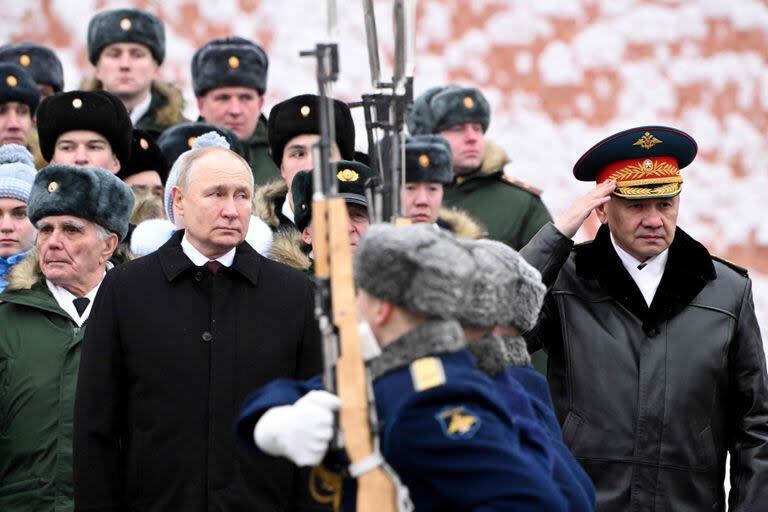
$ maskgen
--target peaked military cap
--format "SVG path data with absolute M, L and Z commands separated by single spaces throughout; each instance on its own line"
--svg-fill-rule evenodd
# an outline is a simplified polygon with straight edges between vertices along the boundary
M 28 205 L 28 215 L 31 222 L 35 225 L 43 216 L 70 215 L 91 221 L 118 235 L 120 241 L 126 236 L 130 217 L 135 199 L 130 187 L 109 171 L 99 168 L 84 167 L 64 165 L 50 165 L 37 172 L 32 188 Z
M 490 123 L 490 107 L 484 95 L 476 88 L 448 85 L 431 88 L 416 98 L 407 121 L 409 132 L 413 135 L 434 134 L 455 125 L 470 122 L 475 122 L 481 124 L 485 133 Z
M 141 172 L 152 170 L 158 173 L 163 184 L 166 182 L 170 166 L 159 146 L 147 132 L 142 130 L 134 129 L 132 136 L 131 151 L 129 160 L 125 163 L 121 163 L 121 168 L 117 174 L 118 178 L 124 180 L 128 177 Z
M 33 117 L 40 100 L 40 94 L 36 84 L 29 73 L 16 64 L 0 63 L 0 103 L 13 102 L 23 103 L 29 106 Z
M 191 69 L 193 88 L 196 96 L 200 97 L 212 89 L 220 87 L 248 87 L 256 90 L 259 94 L 263 95 L 266 89 L 268 66 L 268 58 L 266 52 L 256 43 L 241 37 L 234 36 L 212 40 L 196 51 L 191 62 Z
M 97 14 L 89 21 L 87 42 L 89 61 L 96 66 L 103 49 L 110 44 L 119 43 L 136 43 L 147 47 L 158 64 L 162 64 L 165 56 L 165 34 L 163 22 L 154 14 L 138 9 L 127 8 L 105 11 Z
M 268 123 L 268 137 L 272 159 L 278 167 L 282 164 L 284 148 L 290 140 L 300 135 L 320 133 L 319 106 L 320 97 L 312 93 L 296 96 L 275 105 L 270 112 Z M 343 159 L 348 160 L 355 160 L 355 129 L 350 110 L 346 103 L 339 100 L 333 99 L 334 118 L 336 142 Z
M 35 82 L 39 84 L 49 84 L 55 92 L 61 92 L 64 86 L 63 71 L 62 65 L 54 51 L 47 47 L 29 41 L 25 41 L 18 44 L 7 44 L 0 47 L 0 61 L 19 65 L 27 71 Z
M 57 139 L 66 132 L 78 130 L 87 130 L 101 134 L 109 143 L 113 152 L 122 165 L 127 162 L 130 156 L 132 133 L 132 123 L 123 102 L 112 94 L 105 91 L 78 91 L 61 93 L 44 99 L 41 103 L 37 113 L 37 125 L 39 136 L 41 153 L 48 162 L 53 156 Z
M 366 195 L 366 188 L 368 180 L 373 176 L 372 170 L 363 163 L 343 160 L 335 163 L 336 177 L 339 195 L 344 198 L 347 203 L 360 205 L 368 209 L 368 203 Z M 311 171 L 300 171 L 294 176 L 291 187 L 294 209 L 294 219 L 297 227 L 301 232 L 311 221 L 312 211 L 313 175 Z
M 446 184 L 451 183 L 453 179 L 451 146 L 445 138 L 434 135 L 418 135 L 406 139 L 405 146 L 406 170 L 406 182 L 436 182 Z
M 613 194 L 617 196 L 632 199 L 673 197 L 680 193 L 683 180 L 679 170 L 693 162 L 697 152 L 697 144 L 691 136 L 678 129 L 661 126 L 642 126 L 617 133 L 601 141 L 588 150 L 576 163 L 573 170 L 574 176 L 581 181 L 595 181 L 599 184 L 607 180 L 617 180 L 617 186 Z
M 247 155 L 245 150 L 235 134 L 226 128 L 212 125 L 207 123 L 199 122 L 181 124 L 170 127 L 161 134 L 157 142 L 161 150 L 171 166 L 176 161 L 181 154 L 191 149 L 192 145 L 199 136 L 209 132 L 216 132 L 227 140 L 232 151 L 247 159 Z
M 391 302 L 410 312 L 429 317 L 454 318 L 461 305 L 467 282 L 475 270 L 474 260 L 468 250 L 450 233 L 431 224 L 417 224 L 403 227 L 386 224 L 377 224 L 368 227 L 358 243 L 354 258 L 354 277 L 356 285 L 374 297 Z

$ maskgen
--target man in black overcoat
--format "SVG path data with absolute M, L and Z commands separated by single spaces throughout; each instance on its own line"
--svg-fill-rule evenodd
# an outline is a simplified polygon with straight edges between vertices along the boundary
M 235 448 L 232 423 L 246 394 L 277 378 L 305 379 L 321 371 L 321 354 L 313 311 L 313 295 L 305 275 L 262 257 L 244 241 L 250 218 L 254 178 L 246 161 L 236 153 L 220 147 L 205 147 L 185 153 L 172 198 L 186 225 L 155 253 L 123 265 L 107 275 L 94 304 L 88 334 L 84 342 L 75 405 L 74 471 L 76 510 L 209 511 L 275 511 L 304 509 L 301 501 L 309 486 L 296 467 L 285 461 L 255 459 Z

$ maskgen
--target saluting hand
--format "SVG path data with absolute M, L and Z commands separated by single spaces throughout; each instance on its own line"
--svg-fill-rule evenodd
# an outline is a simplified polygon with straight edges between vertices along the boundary
M 554 222 L 554 226 L 562 233 L 569 238 L 573 238 L 583 223 L 594 209 L 610 201 L 611 195 L 616 187 L 616 180 L 607 180 L 598 185 L 585 195 L 570 205 L 564 213 Z

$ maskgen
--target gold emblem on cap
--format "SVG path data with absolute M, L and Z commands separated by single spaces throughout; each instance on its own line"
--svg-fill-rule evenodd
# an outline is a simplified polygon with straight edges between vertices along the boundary
M 339 181 L 346 182 L 354 182 L 359 179 L 359 175 L 355 170 L 348 168 L 344 168 L 346 169 L 341 170 L 337 173 L 337 177 Z
M 654 164 L 652 160 L 648 159 L 645 159 L 642 165 L 645 170 L 651 170 L 654 168 Z
M 8 75 L 6 79 L 7 85 L 11 87 L 15 87 L 18 83 L 18 81 L 14 75 Z
M 229 57 L 228 62 L 229 67 L 233 69 L 237 69 L 240 65 L 240 62 L 238 57 L 233 55 Z
M 30 57 L 26 54 L 22 54 L 19 59 L 19 63 L 24 67 L 28 67 L 30 65 L 31 61 Z
M 197 138 L 194 136 L 192 136 L 188 138 L 187 142 L 189 147 L 193 147 L 192 146 Z
M 475 102 L 471 96 L 465 96 L 463 100 L 463 103 L 466 109 L 471 109 L 475 106 Z
M 55 181 L 51 181 L 48 186 L 47 189 L 49 193 L 52 193 L 57 190 L 58 186 L 58 183 Z
M 147 150 L 149 146 L 149 145 L 148 141 L 144 138 L 141 138 L 139 142 L 140 147 L 145 150 Z
M 81 99 L 80 98 L 76 98 L 72 100 L 72 106 L 76 109 L 78 109 L 82 107 L 83 103 Z
M 644 132 L 646 133 L 632 145 L 636 146 L 640 146 L 645 149 L 650 149 L 657 144 L 662 143 L 662 141 L 652 135 L 648 132 Z
M 309 106 L 305 105 L 300 108 L 300 113 L 302 117 L 308 117 L 311 111 Z
M 120 22 L 120 28 L 125 31 L 129 30 L 131 28 L 132 24 L 131 20 L 127 18 L 122 18 Z
M 418 160 L 419 165 L 423 168 L 427 168 L 430 164 L 430 160 L 427 154 L 421 154 Z

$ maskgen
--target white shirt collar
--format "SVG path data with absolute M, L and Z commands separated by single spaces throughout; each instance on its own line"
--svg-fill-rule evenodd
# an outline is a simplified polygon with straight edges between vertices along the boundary
M 616 242 L 612 233 L 611 236 L 611 241 L 615 250 L 623 265 L 637 285 L 649 307 L 652 302 L 663 275 L 668 257 L 668 248 L 656 256 L 650 258 L 643 262 L 640 261 L 621 248 Z M 642 269 L 638 269 L 639 265 Z
M 185 232 L 181 242 L 181 246 L 184 253 L 192 261 L 195 266 L 202 266 L 211 260 L 194 247 L 188 239 Z M 235 255 L 236 249 L 234 246 L 230 251 L 218 258 L 215 259 L 224 266 L 228 267 L 232 266 Z
M 294 213 L 290 206 L 290 200 L 286 197 L 284 201 L 281 209 L 281 213 L 293 223 L 295 224 L 295 218 Z
M 133 108 L 129 115 L 132 123 L 135 126 L 139 121 L 147 112 L 149 110 L 152 98 L 151 89 L 144 100 Z
M 88 319 L 96 295 L 106 273 L 105 273 L 94 288 L 85 295 L 84 297 L 89 299 L 89 303 L 83 312 L 82 316 L 78 314 L 73 302 L 76 296 L 64 288 L 53 283 L 47 279 L 45 281 L 48 288 L 59 305 L 71 318 L 80 328 Z M 107 262 L 106 267 L 107 271 L 115 266 L 111 262 Z

